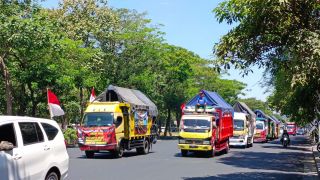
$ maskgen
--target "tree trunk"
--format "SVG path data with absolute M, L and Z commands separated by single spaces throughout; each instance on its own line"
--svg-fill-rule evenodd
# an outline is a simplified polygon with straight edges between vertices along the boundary
M 168 112 L 165 126 L 165 129 L 164 136 L 167 136 L 168 129 L 170 128 L 170 124 L 171 114 L 171 109 L 169 108 L 168 107 L 167 111 L 168 109 L 167 114 Z
M 177 126 L 178 129 L 180 127 L 181 115 L 181 111 L 179 107 L 176 112 L 176 116 Z
M 25 84 L 21 84 L 20 87 L 19 98 L 19 102 L 20 102 L 18 106 L 19 106 L 18 112 L 17 114 L 21 116 L 25 116 L 26 114 L 27 105 L 28 101 L 26 97 L 27 97 L 26 93 L 26 89 Z
M 0 55 L 0 68 L 5 81 L 6 100 L 7 110 L 7 115 L 12 115 L 13 110 L 12 112 L 13 107 L 12 106 L 13 102 L 12 85 L 10 74 L 8 69 L 5 64 L 4 59 L 4 55 L 2 58 Z
M 82 118 L 84 113 L 83 110 L 83 87 L 80 87 L 79 91 L 80 89 L 80 120 Z
M 34 96 L 35 96 L 34 89 L 33 91 L 31 83 L 28 83 L 28 87 L 30 91 L 30 95 L 32 106 L 31 116 L 35 117 L 36 113 L 37 105 L 37 103 Z

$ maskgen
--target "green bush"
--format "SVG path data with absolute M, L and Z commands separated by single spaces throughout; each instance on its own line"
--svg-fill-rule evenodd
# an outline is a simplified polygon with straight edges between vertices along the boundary
M 64 132 L 64 137 L 68 145 L 69 144 L 76 144 L 77 142 L 77 133 L 76 129 L 71 128 L 67 128 Z

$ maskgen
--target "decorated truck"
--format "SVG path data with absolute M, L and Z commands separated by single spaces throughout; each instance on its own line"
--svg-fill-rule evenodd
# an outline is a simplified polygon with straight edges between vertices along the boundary
M 188 152 L 204 152 L 210 157 L 214 156 L 216 152 L 225 151 L 223 152 L 228 153 L 229 149 L 229 138 L 233 136 L 233 108 L 226 102 L 223 99 L 220 95 L 214 92 L 203 90 L 204 94 L 207 99 L 207 105 L 204 112 L 204 108 L 197 108 L 197 112 L 195 107 L 197 103 L 198 95 L 191 99 L 182 110 L 183 114 L 181 120 L 181 124 L 180 126 L 178 147 L 181 151 L 182 156 L 187 156 Z
M 241 146 L 245 148 L 248 147 L 252 147 L 253 145 L 253 137 L 255 133 L 256 129 L 256 116 L 255 114 L 245 103 L 241 102 L 236 102 L 233 107 L 235 112 L 234 114 L 233 137 L 230 138 L 230 145 L 233 146 Z
M 269 131 L 269 123 L 268 116 L 264 114 L 264 112 L 260 110 L 255 110 L 256 118 L 256 132 L 254 136 L 254 142 L 268 142 L 267 135 L 268 137 Z
M 129 89 L 110 85 L 106 90 L 97 97 L 93 102 L 88 104 L 83 117 L 81 125 L 78 129 L 78 142 L 80 150 L 85 152 L 86 158 L 93 158 L 95 153 L 99 152 L 108 151 L 112 153 L 114 157 L 118 158 L 122 157 L 124 150 L 136 149 L 138 154 L 147 154 L 151 148 L 152 144 L 156 142 L 157 133 L 156 126 L 156 119 L 158 112 L 156 105 L 145 95 L 140 90 Z
M 280 133 L 281 121 L 276 118 L 275 116 L 271 116 L 271 117 L 273 120 L 275 124 L 275 128 L 274 132 L 275 130 L 274 137 L 276 139 L 278 139 L 280 137 Z
M 295 136 L 297 133 L 297 126 L 295 122 L 287 122 L 286 125 L 288 134 L 291 135 Z

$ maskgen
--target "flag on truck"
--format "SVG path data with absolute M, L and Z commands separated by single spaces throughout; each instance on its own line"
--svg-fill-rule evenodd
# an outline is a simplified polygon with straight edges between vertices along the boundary
M 94 86 L 91 91 L 90 100 L 88 101 L 93 102 L 94 101 L 96 97 L 94 89 Z
M 57 116 L 61 116 L 65 114 L 63 110 L 60 105 L 60 103 L 56 95 L 49 89 L 47 89 L 47 94 L 49 110 L 51 118 Z

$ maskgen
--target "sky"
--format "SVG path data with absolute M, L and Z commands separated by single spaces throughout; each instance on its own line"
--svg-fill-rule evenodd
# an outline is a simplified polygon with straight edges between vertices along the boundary
M 141 0 L 109 0 L 108 2 L 109 6 L 116 8 L 121 8 L 134 9 L 141 13 L 146 12 L 147 16 L 146 17 L 152 20 L 152 24 L 162 24 L 161 31 L 165 32 L 165 38 L 168 43 L 173 45 L 180 46 L 194 52 L 203 58 L 210 59 L 214 59 L 213 52 L 212 50 L 215 43 L 218 43 L 220 38 L 230 30 L 233 27 L 224 23 L 219 24 L 212 11 L 223 0 Z M 228 71 L 228 74 L 221 76 L 225 79 L 234 79 L 243 82 L 248 85 L 243 92 L 247 95 L 240 97 L 245 98 L 253 97 L 265 101 L 269 93 L 263 93 L 266 91 L 266 87 L 261 87 L 260 83 L 264 81 L 262 76 L 264 70 L 253 67 L 253 73 L 243 77 L 238 70 L 232 69 Z M 58 6 L 59 0 L 46 0 L 48 1 L 42 2 L 43 6 L 49 8 L 54 8 Z

